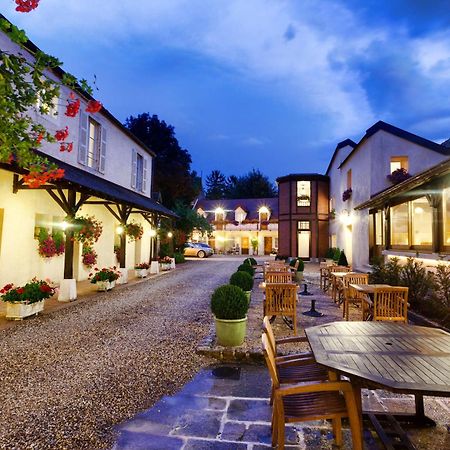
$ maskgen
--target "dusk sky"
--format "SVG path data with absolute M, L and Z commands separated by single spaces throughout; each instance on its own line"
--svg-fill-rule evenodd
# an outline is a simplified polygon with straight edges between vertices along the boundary
M 144 112 L 154 114 L 174 126 L 181 145 L 192 153 L 193 169 L 206 175 L 213 169 L 220 169 L 227 175 L 241 175 L 256 167 L 272 179 L 293 172 L 324 172 L 337 142 L 347 138 L 358 141 L 368 127 L 380 119 L 440 143 L 450 137 L 450 3 L 446 0 L 350 0 L 344 1 L 306 0 L 41 0 L 39 8 L 28 14 L 15 13 L 13 0 L 2 0 L 2 14 L 24 30 L 39 48 L 64 60 L 63 68 L 81 78 L 92 80 L 95 73 L 99 90 L 96 95 L 119 120 Z

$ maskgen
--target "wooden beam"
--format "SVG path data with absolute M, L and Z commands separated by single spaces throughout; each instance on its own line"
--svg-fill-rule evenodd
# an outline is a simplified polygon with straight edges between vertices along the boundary
M 104 204 L 104 205 L 113 216 L 120 222 L 121 222 L 121 219 L 119 215 L 113 210 L 109 204 Z
M 89 194 L 82 193 L 81 192 L 79 201 L 76 203 L 75 208 L 77 212 L 83 204 L 85 204 L 87 199 L 91 197 L 90 196 Z
M 68 208 L 68 204 L 63 202 L 57 194 L 51 190 L 47 190 L 48 193 L 53 199 L 63 210 L 67 215 L 70 215 L 71 213 L 70 209 Z

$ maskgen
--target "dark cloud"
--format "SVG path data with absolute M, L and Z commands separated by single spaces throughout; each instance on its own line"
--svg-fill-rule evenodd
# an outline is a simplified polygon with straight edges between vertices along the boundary
M 295 28 L 291 23 L 287 28 L 284 34 L 284 37 L 286 41 L 290 41 L 294 39 L 296 36 L 297 32 Z

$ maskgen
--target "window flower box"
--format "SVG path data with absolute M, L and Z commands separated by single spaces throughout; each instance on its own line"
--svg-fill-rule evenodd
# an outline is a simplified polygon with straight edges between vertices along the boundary
M 352 195 L 352 190 L 353 189 L 349 188 L 348 189 L 344 191 L 342 195 L 342 199 L 344 202 L 350 199 Z

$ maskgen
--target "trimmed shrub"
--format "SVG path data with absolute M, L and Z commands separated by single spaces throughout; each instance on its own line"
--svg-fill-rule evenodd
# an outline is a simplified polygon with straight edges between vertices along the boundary
M 328 248 L 327 253 L 326 251 L 325 258 L 328 259 L 333 259 L 334 257 L 335 252 L 335 248 L 330 248 L 332 247 Z
M 275 257 L 275 260 L 281 260 L 286 261 L 288 258 L 288 256 L 281 255 L 277 254 Z
M 249 264 L 251 266 L 255 266 L 257 265 L 257 261 L 254 258 L 250 257 L 251 258 L 247 258 L 244 260 L 244 264 Z
M 254 281 L 252 276 L 246 272 L 240 271 L 236 271 L 230 278 L 230 285 L 238 286 L 239 287 L 244 291 L 251 291 L 253 287 Z
M 409 287 L 409 292 L 408 296 L 409 302 L 413 307 L 422 301 L 427 297 L 428 292 L 432 285 L 432 276 L 427 271 L 423 263 L 412 258 L 407 258 L 406 264 L 401 268 L 400 275 L 400 284 L 403 286 Z
M 341 251 L 338 247 L 334 248 L 333 260 L 337 263 L 339 259 L 341 252 Z
M 298 264 L 297 272 L 303 272 L 304 270 L 304 261 L 300 258 L 294 258 L 294 259 L 289 262 L 291 263 L 289 263 L 291 267 L 294 267 L 296 263 L 296 261 L 299 261 L 299 266 Z
M 174 254 L 175 262 L 176 264 L 180 264 L 185 263 L 185 258 L 183 254 L 181 253 L 176 253 Z
M 448 307 L 450 307 L 450 265 L 439 264 L 436 269 L 435 277 L 435 281 L 437 288 L 437 294 L 438 298 L 442 303 Z
M 254 269 L 248 264 L 242 264 L 238 267 L 237 271 L 242 271 L 246 272 L 253 277 L 254 273 Z
M 233 320 L 245 318 L 248 310 L 248 302 L 247 297 L 243 290 L 240 287 L 231 285 L 222 285 L 215 290 L 211 298 L 211 308 L 212 312 L 216 318 L 224 320 Z
M 338 265 L 341 266 L 348 266 L 348 262 L 344 251 L 343 249 L 341 253 L 340 251 L 340 255 L 338 261 Z

